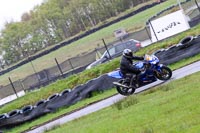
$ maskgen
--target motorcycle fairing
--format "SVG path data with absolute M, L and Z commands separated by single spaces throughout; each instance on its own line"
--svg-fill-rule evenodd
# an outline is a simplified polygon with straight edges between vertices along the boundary
M 119 71 L 121 70 L 118 70 L 114 71 L 110 72 L 109 71 L 108 76 L 119 79 L 123 78 L 123 76 L 121 72 Z

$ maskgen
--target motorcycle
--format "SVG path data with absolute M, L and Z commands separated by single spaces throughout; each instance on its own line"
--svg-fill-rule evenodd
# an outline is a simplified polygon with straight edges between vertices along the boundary
M 165 81 L 170 79 L 172 75 L 172 72 L 170 68 L 164 65 L 159 63 L 159 58 L 154 55 L 145 55 L 144 60 L 145 61 L 140 61 L 132 65 L 141 70 L 141 73 L 136 84 L 136 75 L 132 77 L 130 83 L 127 83 L 126 79 L 122 77 L 124 77 L 120 72 L 120 70 L 117 71 L 117 78 L 119 78 L 121 79 L 117 82 L 113 82 L 113 83 L 116 87 L 117 91 L 121 94 L 127 96 L 133 94 L 137 88 L 138 88 L 151 83 L 157 81 L 157 79 Z

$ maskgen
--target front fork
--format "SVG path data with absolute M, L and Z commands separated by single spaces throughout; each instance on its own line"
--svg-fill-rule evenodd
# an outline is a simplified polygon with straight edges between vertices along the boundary
M 161 68 L 165 65 L 162 64 L 160 64 L 156 65 L 156 68 L 154 69 L 154 73 L 157 75 L 160 75 L 162 72 Z

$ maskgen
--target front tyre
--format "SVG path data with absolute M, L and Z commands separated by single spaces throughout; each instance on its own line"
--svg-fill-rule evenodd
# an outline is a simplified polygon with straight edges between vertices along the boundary
M 166 66 L 162 66 L 160 69 L 160 71 L 156 71 L 156 74 L 155 74 L 158 79 L 161 80 L 169 80 L 171 78 L 172 74 L 172 73 L 171 69 Z
M 119 87 L 117 84 L 116 89 L 118 92 L 119 93 L 122 95 L 127 96 L 131 95 L 135 92 L 135 88 L 127 88 L 120 86 Z M 120 84 L 126 85 L 124 81 L 126 80 L 122 79 L 118 81 Z

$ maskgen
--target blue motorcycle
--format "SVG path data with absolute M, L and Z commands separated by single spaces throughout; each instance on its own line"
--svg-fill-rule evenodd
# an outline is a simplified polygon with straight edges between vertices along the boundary
M 118 70 L 111 74 L 110 72 L 110 76 L 121 79 L 117 82 L 113 82 L 113 83 L 116 87 L 117 91 L 121 94 L 126 96 L 130 95 L 134 93 L 136 89 L 140 87 L 156 81 L 157 81 L 157 79 L 166 81 L 170 79 L 172 75 L 172 72 L 170 68 L 164 65 L 159 63 L 159 59 L 154 55 L 145 55 L 144 60 L 145 61 L 136 62 L 138 63 L 132 64 L 136 67 L 141 70 L 141 73 L 139 77 L 139 80 L 136 84 L 136 76 L 133 76 L 133 77 L 130 82 L 130 83 L 125 82 L 125 78 L 122 77 L 125 77 L 121 74 L 120 70 Z

